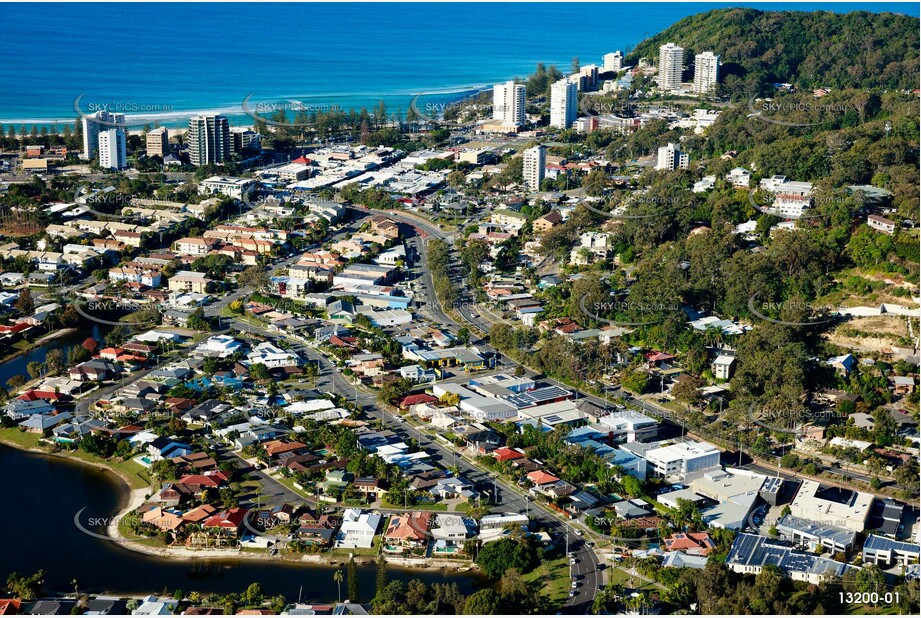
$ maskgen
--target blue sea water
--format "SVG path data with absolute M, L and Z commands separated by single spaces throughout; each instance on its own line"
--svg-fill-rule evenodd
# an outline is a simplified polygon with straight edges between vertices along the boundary
M 575 55 L 584 63 L 601 63 L 601 55 L 619 49 L 626 50 L 686 16 L 719 7 L 750 6 L 766 10 L 827 10 L 841 13 L 858 10 L 919 15 L 918 3 L 640 3 L 572 4 L 554 2 L 526 4 L 390 4 L 236 4 L 198 3 L 0 4 L 0 123 L 70 122 L 81 111 L 120 105 L 140 123 L 155 117 L 163 124 L 177 124 L 193 111 L 223 111 L 239 124 L 251 124 L 240 105 L 249 96 L 249 110 L 266 111 L 256 103 L 295 101 L 322 109 L 369 107 L 384 99 L 390 112 L 405 112 L 415 94 L 476 89 L 532 72 L 539 61 L 566 69 Z

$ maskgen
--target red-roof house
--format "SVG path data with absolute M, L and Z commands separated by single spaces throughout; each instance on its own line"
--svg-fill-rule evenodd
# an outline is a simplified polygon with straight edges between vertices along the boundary
M 554 483 L 561 480 L 557 477 L 544 471 L 538 470 L 528 474 L 527 477 L 534 485 L 538 486 L 549 483 Z
M 203 524 L 203 528 L 208 528 L 215 529 L 227 534 L 236 535 L 242 525 L 248 511 L 245 508 L 239 507 L 222 511 L 206 519 Z
M 398 517 L 394 516 L 391 520 L 384 538 L 391 544 L 397 543 L 405 547 L 422 546 L 428 539 L 431 516 L 431 512 L 415 512 L 411 513 L 404 513 Z
M 500 447 L 493 452 L 493 456 L 499 461 L 508 461 L 523 458 L 524 454 L 518 450 L 507 447 Z
M 60 401 L 64 398 L 61 394 L 53 391 L 42 391 L 44 390 L 31 389 L 20 395 L 17 399 L 27 401 L 43 400 L 48 401 Z
M 689 554 L 704 556 L 708 555 L 711 550 L 715 548 L 715 544 L 705 532 L 689 532 L 685 533 L 677 533 L 665 541 L 665 551 L 683 551 Z
M 418 404 L 431 403 L 438 401 L 437 397 L 424 393 L 416 394 L 405 396 L 399 403 L 399 408 L 404 410 Z

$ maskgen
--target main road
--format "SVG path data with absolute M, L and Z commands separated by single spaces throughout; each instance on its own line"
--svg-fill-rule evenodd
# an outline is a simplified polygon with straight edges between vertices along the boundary
M 589 612 L 597 592 L 603 583 L 597 555 L 560 515 L 539 504 L 530 501 L 523 489 L 517 487 L 466 459 L 463 453 L 440 443 L 428 434 L 381 409 L 373 395 L 357 391 L 335 368 L 330 366 L 331 381 L 337 392 L 347 397 L 352 396 L 365 413 L 392 427 L 397 432 L 406 434 L 418 441 L 432 456 L 433 460 L 445 467 L 456 466 L 462 475 L 478 487 L 492 487 L 499 504 L 491 509 L 495 512 L 508 512 L 527 513 L 535 523 L 560 539 L 567 539 L 569 549 L 576 561 L 572 567 L 577 583 L 576 594 L 566 602 L 565 613 L 584 614 Z M 443 327 L 456 332 L 462 326 L 446 312 L 435 296 L 433 280 L 427 264 L 427 243 L 434 238 L 450 243 L 451 235 L 445 233 L 434 224 L 418 217 L 387 211 L 387 216 L 414 229 L 417 235 L 408 239 L 407 244 L 417 247 L 417 260 L 412 266 L 421 270 L 420 278 L 426 292 L 425 312 Z M 305 352 L 325 369 L 328 364 L 327 358 L 306 347 Z M 456 309 L 469 311 L 469 306 L 458 302 Z M 487 352 L 495 351 L 481 342 L 480 347 Z M 366 208 L 352 207 L 359 212 L 368 213 Z

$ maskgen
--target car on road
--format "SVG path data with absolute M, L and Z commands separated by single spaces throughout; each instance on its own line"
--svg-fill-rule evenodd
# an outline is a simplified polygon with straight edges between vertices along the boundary
M 573 529 L 573 530 L 576 535 L 581 537 L 582 535 L 582 534 L 581 530 L 577 529 Z
M 571 589 L 574 590 L 579 586 L 578 582 L 574 581 L 573 581 L 571 585 Z

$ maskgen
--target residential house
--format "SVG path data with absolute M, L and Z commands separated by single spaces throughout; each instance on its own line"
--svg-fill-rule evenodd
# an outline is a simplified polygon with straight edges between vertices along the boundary
M 203 528 L 207 530 L 216 531 L 221 534 L 234 537 L 238 536 L 247 513 L 247 509 L 240 507 L 236 507 L 219 512 L 206 519 L 202 525 Z
M 336 538 L 336 548 L 371 548 L 375 534 L 380 526 L 382 519 L 381 514 L 364 512 L 357 509 L 349 509 L 344 512 L 343 520 Z
M 387 543 L 384 549 L 395 553 L 400 553 L 406 548 L 413 548 L 424 547 L 430 535 L 431 512 L 414 512 L 392 517 L 384 538 Z
M 706 532 L 680 532 L 674 534 L 669 538 L 665 540 L 665 551 L 681 551 L 691 555 L 707 556 L 716 546 L 709 536 Z
M 100 359 L 92 359 L 70 368 L 68 373 L 71 380 L 80 382 L 93 381 L 101 381 L 114 377 L 117 372 L 116 366 L 111 362 Z

